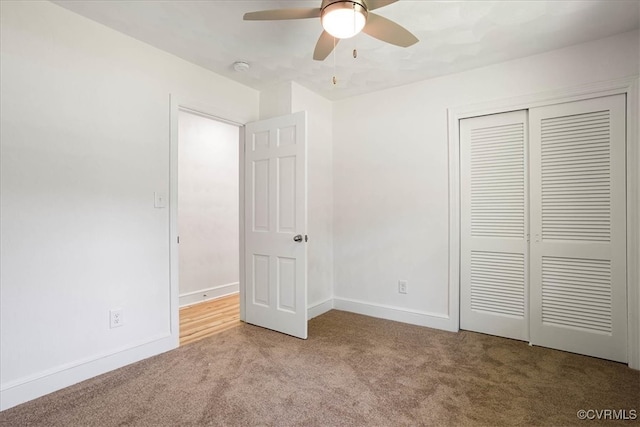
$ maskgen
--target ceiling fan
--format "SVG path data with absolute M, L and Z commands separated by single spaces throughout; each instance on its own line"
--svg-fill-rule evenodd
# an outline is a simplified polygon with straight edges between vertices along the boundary
M 333 50 L 335 46 L 340 39 L 353 37 L 361 31 L 373 37 L 385 42 L 402 47 L 408 47 L 419 41 L 413 34 L 398 24 L 371 11 L 394 3 L 399 0 L 322 0 L 321 6 L 317 8 L 296 8 L 259 11 L 246 13 L 243 20 L 282 20 L 316 18 L 320 18 L 324 30 L 320 36 L 314 51 L 313 60 L 324 60 Z

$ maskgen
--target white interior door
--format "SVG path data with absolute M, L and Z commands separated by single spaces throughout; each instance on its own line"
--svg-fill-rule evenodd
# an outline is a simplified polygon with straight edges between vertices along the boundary
M 530 263 L 531 275 L 531 343 L 539 345 L 623 362 L 627 361 L 626 250 L 625 154 L 625 95 L 618 95 L 530 109 L 531 140 L 531 226 L 532 238 Z
M 307 225 L 306 136 L 306 112 L 300 112 L 295 114 L 247 124 L 245 136 L 245 320 L 249 323 L 305 339 L 307 338 L 307 268 L 306 229 Z
M 527 167 L 527 111 L 516 111 L 460 120 L 461 194 L 461 273 L 460 320 L 461 328 L 515 339 L 528 340 L 528 283 L 527 266 L 528 262 Z

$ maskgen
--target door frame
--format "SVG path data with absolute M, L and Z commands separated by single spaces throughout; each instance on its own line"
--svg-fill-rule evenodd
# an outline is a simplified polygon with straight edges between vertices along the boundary
M 637 77 L 628 77 L 620 79 L 506 99 L 450 108 L 447 108 L 448 130 L 449 178 L 449 312 L 449 320 L 452 330 L 458 331 L 460 323 L 460 160 L 460 140 L 459 121 L 466 118 L 526 109 L 611 95 L 626 94 L 626 162 L 627 174 L 626 178 L 627 274 L 626 272 L 628 327 L 627 331 L 628 366 L 634 369 L 640 369 L 640 235 L 640 210 L 639 206 L 640 152 L 638 145 L 638 98 L 639 81 Z
M 244 170 L 245 124 L 255 118 L 251 117 L 241 117 L 202 101 L 186 97 L 170 94 L 170 109 L 169 186 L 169 240 L 170 276 L 169 285 L 170 335 L 175 348 L 179 346 L 179 261 L 178 230 L 178 155 L 179 133 L 179 112 L 183 111 L 221 122 L 238 126 L 239 130 L 238 146 L 239 150 L 239 259 L 239 278 L 240 320 L 244 321 L 244 296 L 244 250 L 245 246 L 244 237 Z

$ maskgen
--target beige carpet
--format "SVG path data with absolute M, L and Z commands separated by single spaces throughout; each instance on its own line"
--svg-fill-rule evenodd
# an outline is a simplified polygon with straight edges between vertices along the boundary
M 411 425 L 617 425 L 615 421 L 579 421 L 576 414 L 579 409 L 620 409 L 640 411 L 640 373 L 620 364 L 543 348 L 529 347 L 526 343 L 468 332 L 455 334 L 337 311 L 332 311 L 309 322 L 309 339 L 305 341 L 244 324 L 237 328 L 101 376 L 0 413 L 0 425 L 17 426 L 171 426 L 204 425 L 247 426 L 261 425 L 388 426 Z M 622 426 L 635 423 L 623 420 Z

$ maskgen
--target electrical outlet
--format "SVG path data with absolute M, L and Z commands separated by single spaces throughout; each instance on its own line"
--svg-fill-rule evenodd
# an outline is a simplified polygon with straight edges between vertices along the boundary
M 110 328 L 114 328 L 118 327 L 123 326 L 124 322 L 124 309 L 120 308 L 116 309 L 114 309 L 110 310 Z
M 399 280 L 398 283 L 398 292 L 402 294 L 407 294 L 408 292 L 408 284 L 406 280 Z

